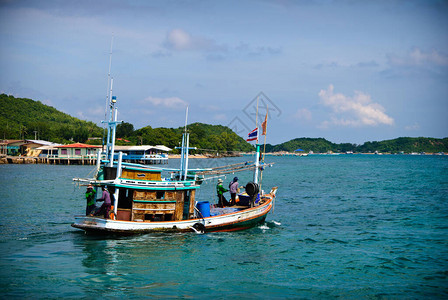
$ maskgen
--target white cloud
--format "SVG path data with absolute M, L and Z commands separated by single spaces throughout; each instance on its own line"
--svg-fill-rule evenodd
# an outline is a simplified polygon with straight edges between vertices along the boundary
M 395 66 L 432 66 L 430 65 L 437 66 L 448 66 L 448 56 L 440 53 L 434 50 L 430 52 L 425 52 L 417 48 L 413 49 L 413 50 L 403 57 L 396 55 L 388 55 L 388 60 L 390 65 Z
M 213 39 L 207 37 L 194 35 L 182 29 L 178 28 L 177 29 L 173 29 L 167 33 L 163 46 L 169 51 L 202 51 L 207 53 L 205 57 L 209 60 L 214 61 L 222 61 L 231 58 L 254 58 L 279 55 L 282 51 L 281 47 L 259 46 L 253 46 L 246 43 L 241 43 L 235 46 L 224 44 L 220 44 Z M 172 53 L 160 51 L 154 54 L 157 55 L 162 55 L 166 56 Z
M 385 110 L 380 104 L 372 102 L 370 95 L 357 91 L 353 97 L 349 97 L 342 94 L 334 94 L 334 86 L 331 84 L 327 90 L 321 90 L 319 93 L 322 103 L 332 109 L 334 115 L 330 121 L 326 121 L 320 125 L 323 128 L 329 127 L 330 124 L 341 126 L 357 127 L 360 126 L 374 126 L 382 124 L 389 125 L 394 125 L 394 119 L 388 116 L 385 112 Z
M 218 114 L 214 115 L 214 120 L 220 121 L 224 121 L 227 120 L 227 115 L 225 114 Z
M 182 29 L 174 29 L 169 31 L 166 37 L 165 46 L 170 49 L 180 51 L 194 50 L 217 51 L 224 51 L 226 47 L 217 45 L 215 41 L 211 39 L 203 37 L 198 36 L 194 36 Z
M 193 40 L 190 34 L 186 32 L 181 29 L 173 29 L 168 33 L 167 38 L 167 44 L 176 50 L 187 50 L 192 49 L 194 45 Z
M 308 109 L 304 108 L 302 109 L 298 109 L 296 113 L 292 116 L 294 116 L 294 118 L 301 120 L 310 121 L 312 118 L 312 114 Z
M 175 109 L 182 109 L 186 107 L 187 106 L 187 102 L 177 97 L 160 98 L 156 97 L 151 97 L 151 96 L 144 99 L 144 102 L 147 102 L 155 106 L 170 108 Z
M 417 123 L 415 123 L 412 125 L 405 126 L 405 130 L 412 131 L 420 129 L 420 125 Z
M 222 111 L 222 106 L 215 105 L 211 104 L 202 104 L 202 103 L 198 106 L 202 109 L 208 112 L 217 112 Z
M 100 117 L 102 121 L 104 118 L 104 114 L 105 112 L 103 107 L 96 105 L 91 107 L 90 107 L 86 110 L 78 111 L 75 113 L 76 117 L 82 120 L 98 120 Z

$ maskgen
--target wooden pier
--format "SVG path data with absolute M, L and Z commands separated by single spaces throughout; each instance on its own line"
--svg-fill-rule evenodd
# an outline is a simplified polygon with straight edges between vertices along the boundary
M 41 164 L 64 165 L 95 165 L 97 161 L 97 157 L 92 155 L 87 156 L 65 157 L 50 156 L 44 157 L 13 156 L 0 156 L 0 164 Z M 143 164 L 167 164 L 169 159 L 157 159 L 155 158 L 150 160 L 138 160 L 126 161 L 129 162 Z
M 96 158 L 90 157 L 75 157 L 71 158 L 65 157 L 67 158 L 49 157 L 38 157 L 16 156 L 4 156 L 0 158 L 0 164 L 42 164 L 65 165 L 92 165 L 96 164 Z

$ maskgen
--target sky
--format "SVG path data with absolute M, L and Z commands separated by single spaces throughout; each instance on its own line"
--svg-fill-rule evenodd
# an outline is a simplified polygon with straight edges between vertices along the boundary
M 323 138 L 336 143 L 361 143 L 404 137 L 448 137 L 448 1 L 423 0 L 335 1 L 328 0 L 302 1 L 283 0 L 161 1 L 72 1 L 42 1 L 0 0 L 0 93 L 37 100 L 75 117 L 102 125 L 108 92 L 108 73 L 113 80 L 113 95 L 117 97 L 118 119 L 133 124 L 135 129 L 146 127 L 180 127 L 184 125 L 188 105 L 188 123 L 197 122 L 228 126 L 244 137 L 267 117 L 267 143 L 278 144 L 299 137 Z

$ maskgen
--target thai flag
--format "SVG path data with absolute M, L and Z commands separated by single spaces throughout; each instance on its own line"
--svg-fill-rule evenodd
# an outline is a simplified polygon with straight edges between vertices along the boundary
M 248 139 L 247 137 L 246 141 L 253 141 L 258 139 L 258 127 L 257 127 L 248 134 Z

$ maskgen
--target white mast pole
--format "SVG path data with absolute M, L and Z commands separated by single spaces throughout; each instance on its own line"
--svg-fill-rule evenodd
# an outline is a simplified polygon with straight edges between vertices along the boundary
M 186 113 L 185 124 L 184 128 L 186 149 L 185 150 L 185 155 L 184 160 L 185 158 L 184 167 L 184 175 L 183 177 L 185 181 L 187 179 L 188 163 L 188 159 L 189 141 L 189 135 L 187 132 L 187 128 L 188 110 L 188 106 L 187 104 Z
M 113 78 L 112 77 L 110 81 L 109 100 L 108 106 L 109 108 L 109 115 L 108 128 L 107 143 L 106 147 L 107 153 L 106 152 L 108 159 L 109 157 L 109 164 L 112 168 L 113 164 L 113 142 L 115 138 L 115 132 L 114 132 L 112 123 L 114 120 L 114 107 L 112 101 L 113 80 Z
M 107 115 L 110 103 L 110 99 L 111 79 L 111 68 L 112 58 L 113 40 L 113 36 L 112 34 L 109 59 L 109 64 L 107 82 L 106 101 L 105 110 L 105 114 L 104 121 L 107 122 Z M 107 142 L 106 145 L 106 157 L 108 157 L 108 154 L 109 152 L 107 148 Z M 104 130 L 103 132 L 103 151 L 104 149 Z M 109 132 L 108 135 L 107 141 L 109 141 Z M 104 129 L 105 131 L 105 126 Z
M 108 78 L 108 82 L 106 100 L 105 118 L 106 121 L 107 115 L 107 109 L 109 106 L 110 97 L 109 96 L 111 81 L 111 66 L 112 60 L 113 38 L 113 34 L 111 40 L 111 41 L 109 61 Z
M 257 131 L 256 147 L 255 166 L 254 179 L 254 183 L 258 184 L 258 180 L 259 164 L 260 150 L 260 146 L 258 143 L 258 135 L 259 137 L 258 130 Z M 258 111 L 259 95 L 257 98 L 256 121 L 255 124 L 256 126 L 257 129 L 258 127 Z
M 266 124 L 265 123 L 266 130 L 264 140 L 264 147 L 262 157 L 262 161 L 264 165 L 265 159 L 265 150 L 266 146 L 267 130 L 267 123 L 268 109 L 268 105 L 266 105 L 266 120 L 265 118 Z M 263 171 L 261 171 L 260 174 L 260 192 L 262 189 L 262 185 Z
M 184 131 L 186 132 L 187 123 L 188 115 L 188 110 L 189 106 L 187 104 L 186 112 L 186 116 L 185 120 Z
M 185 134 L 183 134 L 182 137 L 181 154 L 181 163 L 180 167 L 179 180 L 182 180 L 182 178 L 184 171 L 184 165 L 185 147 Z

